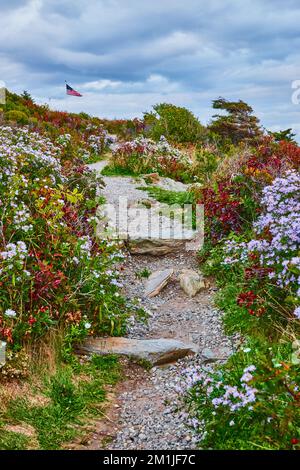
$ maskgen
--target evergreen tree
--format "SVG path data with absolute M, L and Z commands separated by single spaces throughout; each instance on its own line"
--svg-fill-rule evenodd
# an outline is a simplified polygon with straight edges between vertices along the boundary
M 24 100 L 29 101 L 33 103 L 34 101 L 30 94 L 27 90 L 24 90 L 22 94 L 21 95 L 21 96 Z

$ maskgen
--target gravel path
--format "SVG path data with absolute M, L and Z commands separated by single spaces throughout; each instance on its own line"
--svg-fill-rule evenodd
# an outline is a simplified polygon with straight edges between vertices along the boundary
M 178 273 L 185 268 L 198 270 L 197 259 L 192 251 L 158 257 L 140 255 L 128 256 L 121 274 L 124 285 L 124 293 L 130 298 L 139 298 L 142 306 L 148 310 L 150 317 L 147 325 L 132 321 L 128 334 L 131 338 L 173 338 L 198 344 L 200 348 L 200 354 L 187 357 L 169 366 L 157 367 L 147 371 L 136 365 L 127 365 L 127 377 L 118 388 L 108 415 L 108 421 L 101 422 L 97 425 L 93 435 L 85 448 L 92 449 L 113 449 L 184 450 L 197 448 L 196 438 L 187 426 L 187 414 L 180 404 L 180 398 L 176 389 L 176 383 L 181 379 L 184 369 L 203 362 L 203 353 L 208 347 L 217 360 L 224 360 L 232 352 L 232 341 L 224 335 L 221 324 L 222 313 L 213 307 L 212 298 L 215 290 L 213 287 L 203 290 L 190 300 L 181 288 L 176 278 Z M 145 268 L 151 272 L 162 269 L 174 268 L 174 277 L 158 296 L 153 298 L 145 298 L 144 291 L 145 280 L 137 275 Z M 104 194 L 109 202 L 113 202 L 118 194 L 126 195 L 132 200 L 143 197 L 143 192 L 136 190 L 136 185 L 132 178 L 114 177 L 106 177 Z M 111 438 L 109 443 L 103 444 L 103 435 Z
M 129 332 L 129 336 L 135 338 L 174 338 L 187 342 L 192 342 L 200 345 L 200 351 L 207 352 L 208 347 L 216 358 L 225 359 L 232 351 L 231 341 L 223 334 L 221 322 L 221 312 L 212 306 L 212 297 L 214 293 L 214 288 L 203 290 L 190 300 L 182 290 L 176 278 L 176 273 L 185 268 L 197 269 L 197 261 L 194 256 L 184 253 L 176 255 L 170 255 L 162 257 L 136 256 L 129 257 L 122 275 L 127 295 L 131 298 L 139 298 L 142 304 L 151 314 L 147 325 L 133 323 Z M 186 425 L 187 416 L 179 401 L 176 384 L 182 377 L 184 369 L 193 365 L 198 365 L 204 360 L 201 354 L 185 358 L 170 366 L 154 368 L 135 384 L 135 389 L 122 391 L 119 397 L 120 413 L 117 433 L 115 438 L 110 445 L 109 449 L 132 449 L 173 450 L 196 449 L 197 439 Z M 152 272 L 159 269 L 164 269 L 173 266 L 175 273 L 174 280 L 170 282 L 158 296 L 149 299 L 144 297 L 144 281 L 137 278 L 135 274 L 145 268 Z

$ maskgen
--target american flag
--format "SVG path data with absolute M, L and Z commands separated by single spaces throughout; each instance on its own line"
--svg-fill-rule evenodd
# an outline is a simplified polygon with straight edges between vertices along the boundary
M 66 83 L 66 91 L 67 95 L 69 95 L 73 96 L 82 97 L 82 95 L 71 87 Z

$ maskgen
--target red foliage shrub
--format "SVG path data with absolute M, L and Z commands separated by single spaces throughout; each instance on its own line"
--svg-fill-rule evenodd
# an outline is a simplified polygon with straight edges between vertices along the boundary
M 240 199 L 240 187 L 238 183 L 234 183 L 230 181 L 222 180 L 217 183 L 217 187 L 215 189 L 210 187 L 203 189 L 199 203 L 204 204 L 206 221 L 210 229 L 210 235 L 214 241 L 229 233 L 231 231 L 239 232 L 242 227 L 242 222 L 239 209 L 242 203 Z

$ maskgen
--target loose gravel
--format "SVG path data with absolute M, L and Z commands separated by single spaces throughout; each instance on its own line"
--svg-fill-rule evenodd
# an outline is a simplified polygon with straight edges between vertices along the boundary
M 115 438 L 108 448 L 115 449 L 181 450 L 197 448 L 197 437 L 187 425 L 188 416 L 176 388 L 176 384 L 181 381 L 187 367 L 196 366 L 203 363 L 202 352 L 209 350 L 214 361 L 222 361 L 231 354 L 235 338 L 229 338 L 224 335 L 221 322 L 222 313 L 213 306 L 214 287 L 202 291 L 190 300 L 178 285 L 177 275 L 183 268 L 197 269 L 197 261 L 194 256 L 182 253 L 177 255 L 170 255 L 162 257 L 140 256 L 129 256 L 121 276 L 125 291 L 129 298 L 136 298 L 140 300 L 140 304 L 149 312 L 149 319 L 147 324 L 132 321 L 128 336 L 134 338 L 174 338 L 187 342 L 193 342 L 199 346 L 199 354 L 187 357 L 169 366 L 153 368 L 136 386 L 134 390 L 126 391 L 120 395 L 121 411 L 119 419 L 119 428 Z M 145 280 L 140 279 L 136 276 L 145 268 L 152 272 L 159 269 L 165 269 L 172 266 L 175 271 L 174 279 L 163 289 L 158 296 L 150 299 L 144 296 L 144 288 Z

